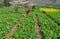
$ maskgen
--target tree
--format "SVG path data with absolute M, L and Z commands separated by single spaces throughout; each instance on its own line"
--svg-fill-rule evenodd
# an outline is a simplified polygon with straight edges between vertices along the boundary
M 4 6 L 10 6 L 10 5 L 9 1 L 10 1 L 12 0 L 4 0 Z
M 20 6 L 18 5 L 21 4 L 21 5 L 29 7 L 29 5 L 31 2 L 31 0 L 27 1 L 29 0 L 23 2 L 23 0 L 18 0 L 16 1 L 17 0 L 9 2 L 12 6 L 12 7 L 16 9 L 15 10 L 17 13 Z
M 19 7 L 20 9 L 19 2 L 19 1 L 11 1 L 9 2 L 14 9 L 15 9 L 15 10 L 17 14 Z

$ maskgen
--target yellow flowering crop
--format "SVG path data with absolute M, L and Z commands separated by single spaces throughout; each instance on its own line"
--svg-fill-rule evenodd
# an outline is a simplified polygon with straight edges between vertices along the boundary
M 60 11 L 58 9 L 50 8 L 40 8 L 40 11 L 52 12 Z

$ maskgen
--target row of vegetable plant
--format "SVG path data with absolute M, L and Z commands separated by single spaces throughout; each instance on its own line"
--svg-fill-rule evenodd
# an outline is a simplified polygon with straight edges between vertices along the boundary
M 52 22 L 51 19 L 50 19 L 46 16 L 47 15 L 39 11 L 36 11 L 35 9 L 35 13 L 38 14 L 38 17 L 40 29 L 43 37 L 43 39 L 59 39 L 60 38 L 60 34 L 59 27 L 57 24 Z

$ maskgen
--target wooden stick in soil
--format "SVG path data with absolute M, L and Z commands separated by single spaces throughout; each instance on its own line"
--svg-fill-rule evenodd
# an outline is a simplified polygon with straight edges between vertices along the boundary
M 4 39 L 8 39 L 9 37 L 13 35 L 13 34 L 16 30 L 18 26 L 22 19 L 25 19 L 23 18 L 27 15 L 25 14 L 23 14 L 22 18 L 18 20 L 18 21 L 11 29 L 5 36 Z
M 37 35 L 37 39 L 42 39 L 41 33 L 40 30 L 38 23 L 38 19 L 36 15 L 35 16 L 35 28 Z

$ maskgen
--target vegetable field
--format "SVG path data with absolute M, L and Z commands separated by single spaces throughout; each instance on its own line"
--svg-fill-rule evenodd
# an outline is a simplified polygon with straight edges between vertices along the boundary
M 40 9 L 32 11 L 27 15 L 26 16 L 21 22 L 20 22 L 18 27 L 14 33 L 13 31 L 13 35 L 8 38 L 11 39 L 37 39 L 36 36 L 37 34 L 35 30 L 35 22 L 34 17 L 36 13 L 38 17 L 38 24 L 41 31 L 42 39 L 60 39 L 60 12 L 59 11 L 51 12 L 46 12 L 46 14 L 40 11 L 38 10 Z M 23 13 L 25 13 L 25 9 L 23 8 L 22 8 L 17 12 L 19 13 L 15 13 L 14 9 L 10 8 L 0 8 L 0 39 L 3 39 L 4 37 L 10 30 L 13 26 L 14 25 L 15 25 L 17 21 L 18 23 L 18 21 L 22 16 Z M 53 21 L 52 19 L 53 17 Z M 49 16 L 50 16 L 50 17 L 49 18 Z

